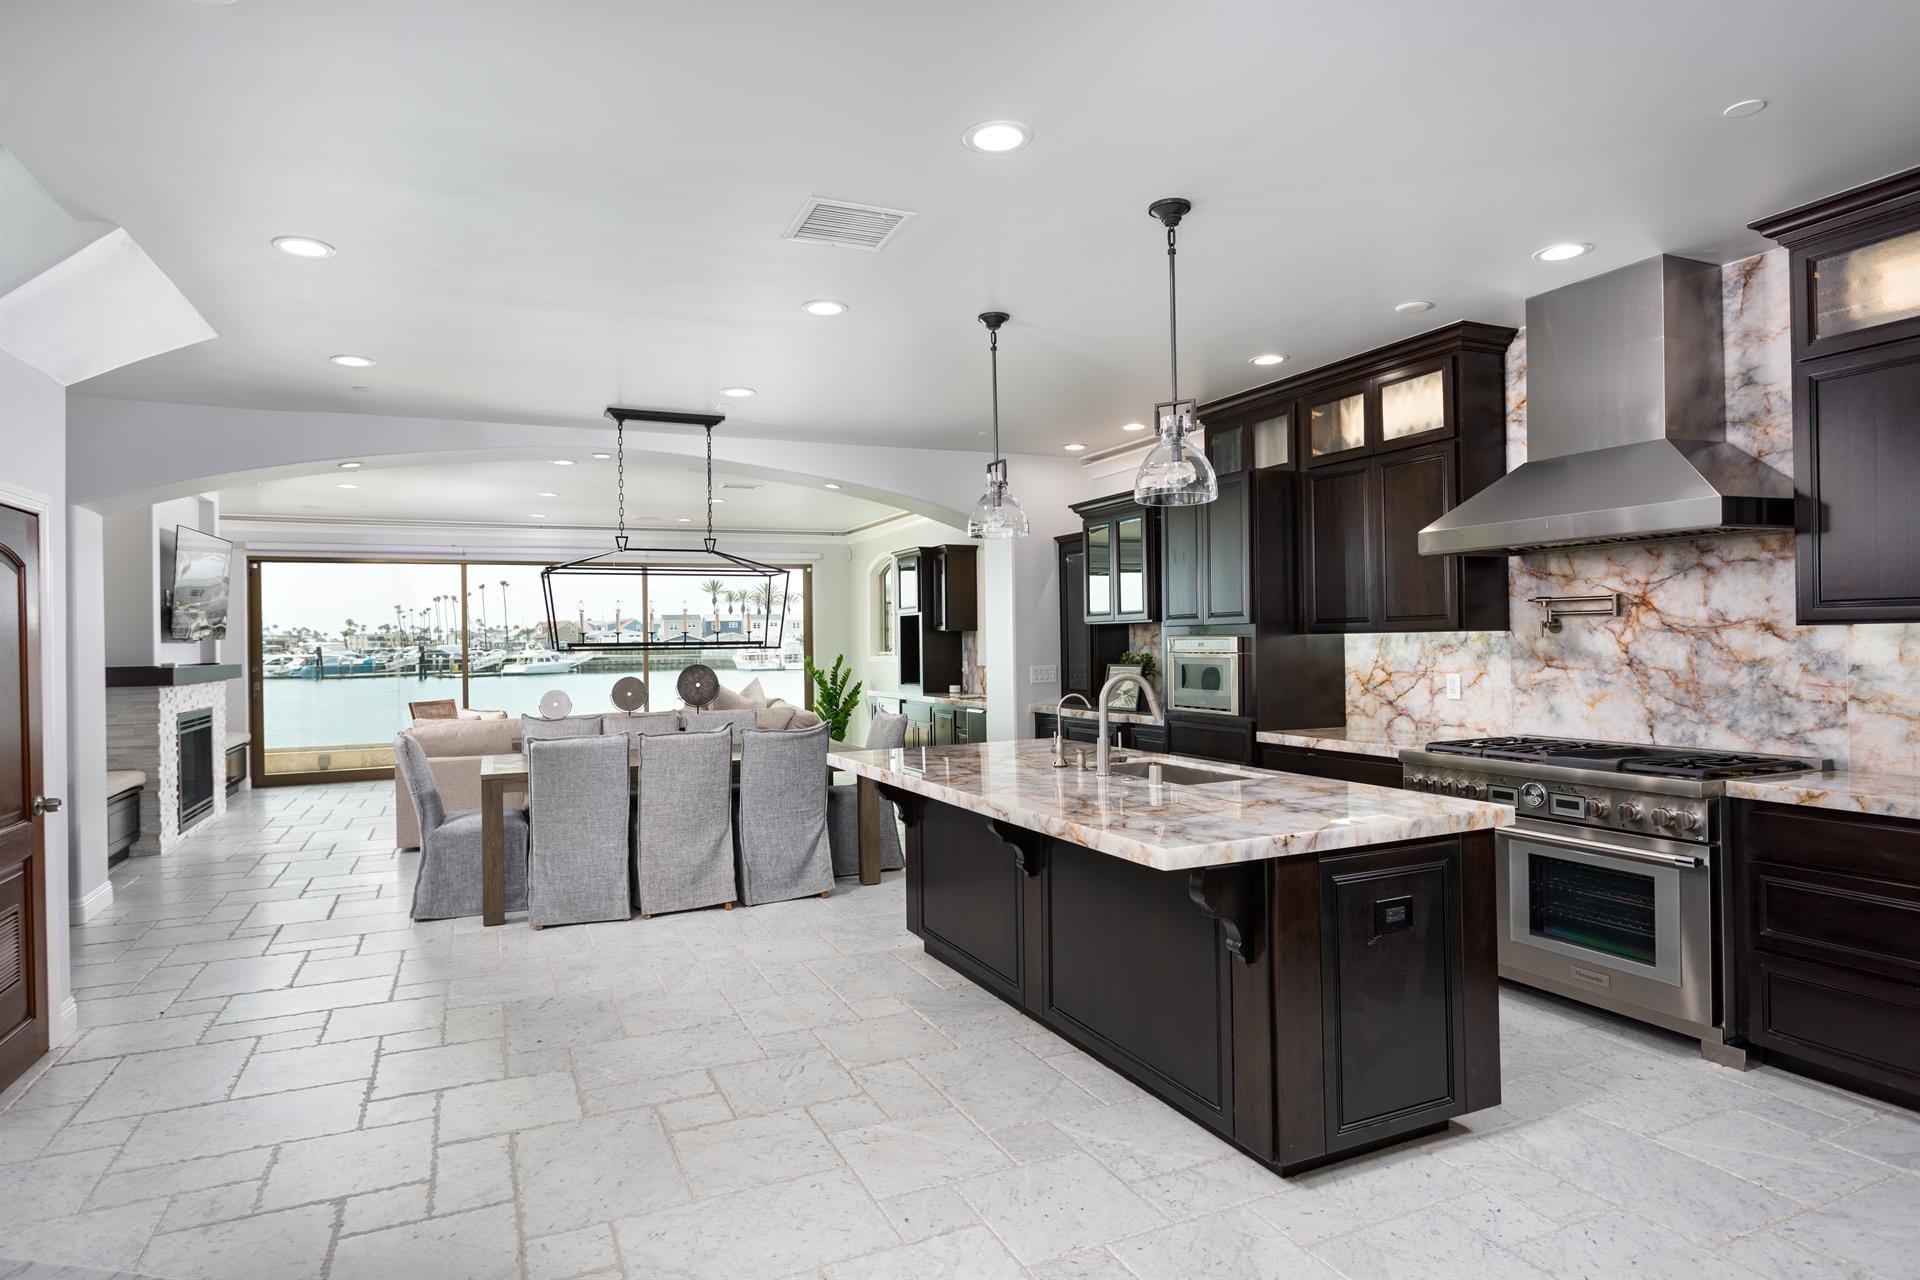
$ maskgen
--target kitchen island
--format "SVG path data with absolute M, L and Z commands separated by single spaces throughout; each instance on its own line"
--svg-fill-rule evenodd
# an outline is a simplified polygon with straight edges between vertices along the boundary
M 907 823 L 907 923 L 929 953 L 1283 1175 L 1445 1127 L 1449 1119 L 1500 1101 L 1493 829 L 1512 821 L 1507 807 L 1161 755 L 1134 755 L 1107 779 L 1077 768 L 1052 768 L 1050 744 L 1032 740 L 885 751 L 833 751 L 829 763 L 877 783 Z M 1164 781 L 1119 772 L 1145 773 L 1157 762 Z

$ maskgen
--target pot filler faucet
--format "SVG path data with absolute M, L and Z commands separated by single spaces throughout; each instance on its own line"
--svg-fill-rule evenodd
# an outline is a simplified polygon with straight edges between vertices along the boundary
M 1096 777 L 1105 778 L 1110 775 L 1110 733 L 1109 729 L 1110 697 L 1117 686 L 1129 682 L 1134 683 L 1144 692 L 1149 709 L 1156 723 L 1165 723 L 1158 700 L 1150 683 L 1141 676 L 1125 672 L 1112 675 L 1102 687 L 1098 695 L 1098 741 L 1096 749 Z

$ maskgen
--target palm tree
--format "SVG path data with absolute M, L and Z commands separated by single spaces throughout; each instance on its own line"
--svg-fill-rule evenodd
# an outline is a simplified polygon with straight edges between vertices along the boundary
M 503 642 L 508 648 L 512 647 L 507 611 L 507 593 L 509 582 L 503 579 L 499 584 L 501 591 L 501 600 L 500 609 L 503 634 Z
M 485 603 L 484 595 L 487 584 L 483 582 L 478 584 L 479 600 L 479 621 L 478 630 L 483 649 L 485 646 L 486 626 Z
M 718 601 L 720 594 L 725 590 L 725 585 L 720 579 L 708 579 L 700 584 L 699 590 L 710 595 L 710 604 L 717 624 L 719 618 Z

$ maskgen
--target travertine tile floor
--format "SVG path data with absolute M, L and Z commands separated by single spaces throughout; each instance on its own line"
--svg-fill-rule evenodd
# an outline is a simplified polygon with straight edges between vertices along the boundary
M 112 912 L 73 935 L 83 1032 L 0 1101 L 0 1280 L 123 1272 L 169 1277 L 823 1277 L 1586 1277 L 1917 1276 L 1920 1268 L 1920 1118 L 1769 1070 L 1740 1073 L 1705 1065 L 1686 1042 L 1515 989 L 1502 996 L 1506 1104 L 1417 1145 L 1282 1182 L 921 954 L 902 926 L 902 884 L 842 885 L 831 899 L 542 932 L 463 921 L 413 925 L 405 915 L 414 859 L 391 850 L 388 784 L 254 791 L 182 853 L 119 867 Z

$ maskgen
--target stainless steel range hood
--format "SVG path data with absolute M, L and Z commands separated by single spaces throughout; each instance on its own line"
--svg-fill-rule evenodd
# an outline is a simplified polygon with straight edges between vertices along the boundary
M 1419 532 L 1421 554 L 1518 552 L 1548 547 L 1654 540 L 1793 526 L 1792 483 L 1787 476 L 1725 441 L 1720 269 L 1714 265 L 1663 255 L 1527 300 L 1528 461 Z

